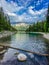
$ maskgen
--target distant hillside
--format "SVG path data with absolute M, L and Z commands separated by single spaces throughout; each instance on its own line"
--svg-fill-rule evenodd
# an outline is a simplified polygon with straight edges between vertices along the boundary
M 18 24 L 12 25 L 13 27 L 20 31 L 25 31 L 28 27 L 29 29 L 29 24 L 24 23 L 20 23 Z

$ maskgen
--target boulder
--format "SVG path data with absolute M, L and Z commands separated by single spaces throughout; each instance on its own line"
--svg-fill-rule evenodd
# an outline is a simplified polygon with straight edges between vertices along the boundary
M 27 60 L 27 56 L 25 54 L 21 53 L 19 54 L 18 54 L 17 58 L 19 61 L 23 61 Z

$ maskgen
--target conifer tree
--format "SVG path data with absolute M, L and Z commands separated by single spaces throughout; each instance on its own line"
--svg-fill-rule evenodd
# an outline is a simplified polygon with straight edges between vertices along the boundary
M 49 4 L 48 7 L 47 13 L 46 22 L 46 32 L 48 32 L 49 26 Z

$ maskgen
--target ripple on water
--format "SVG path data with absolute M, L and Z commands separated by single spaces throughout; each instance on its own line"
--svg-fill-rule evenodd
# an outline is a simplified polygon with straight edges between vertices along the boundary
M 23 49 L 32 51 L 37 52 L 44 53 L 48 52 L 47 48 L 48 50 L 48 44 L 47 46 L 45 41 L 44 43 L 44 40 L 42 36 L 40 35 L 26 34 L 16 34 L 14 35 L 4 39 L 0 40 L 0 42 L 9 44 L 11 46 Z M 2 55 L 2 59 L 0 59 L 0 64 L 1 65 L 47 65 L 48 62 L 46 57 L 41 56 L 37 55 L 30 54 L 20 51 L 15 51 L 17 50 L 7 48 L 7 49 L 6 53 Z M 28 59 L 27 57 L 27 61 L 23 62 L 19 62 L 17 59 L 17 56 L 13 55 L 16 53 L 14 52 L 21 52 L 27 55 Z M 2 60 L 4 62 L 1 63 Z M 0 56 L 0 58 L 1 58 L 1 57 Z

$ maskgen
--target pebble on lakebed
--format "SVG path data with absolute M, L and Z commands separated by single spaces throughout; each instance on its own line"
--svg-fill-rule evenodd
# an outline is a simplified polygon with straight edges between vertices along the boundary
M 17 59 L 20 61 L 26 61 L 27 60 L 27 56 L 25 54 L 21 53 L 19 55 L 18 53 Z

